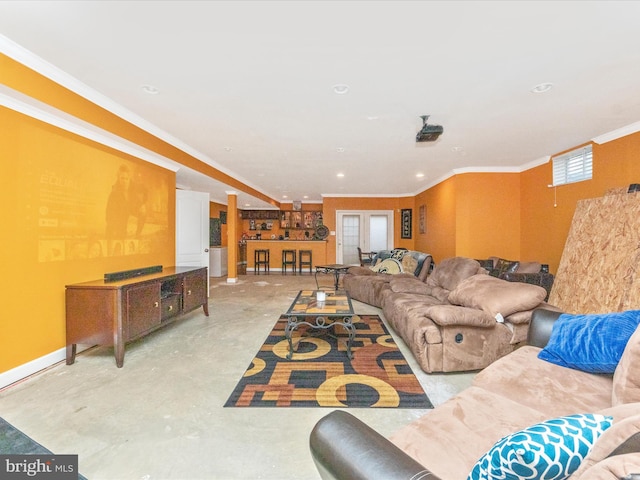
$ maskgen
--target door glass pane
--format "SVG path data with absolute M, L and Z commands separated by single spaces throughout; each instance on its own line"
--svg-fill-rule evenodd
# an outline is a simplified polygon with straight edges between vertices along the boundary
M 369 247 L 370 251 L 375 251 L 375 252 L 388 249 L 387 237 L 388 219 L 387 215 L 371 215 L 369 223 Z
M 344 215 L 342 223 L 342 235 L 343 263 L 349 265 L 359 265 L 359 259 L 357 249 L 360 242 L 360 215 Z

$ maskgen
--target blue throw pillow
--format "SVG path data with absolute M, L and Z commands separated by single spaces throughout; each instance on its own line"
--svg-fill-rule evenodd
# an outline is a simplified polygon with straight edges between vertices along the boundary
M 546 347 L 539 353 L 538 358 L 566 367 L 593 373 L 613 373 L 617 366 L 628 341 L 640 323 L 640 310 L 628 310 L 630 311 L 612 313 L 580 315 L 562 314 L 554 323 L 549 341 Z
M 579 466 L 603 432 L 612 425 L 612 417 L 598 414 L 579 414 L 549 420 L 532 426 L 500 439 L 476 464 L 466 480 L 522 480 L 526 479 L 547 480 L 562 480 L 568 478 Z

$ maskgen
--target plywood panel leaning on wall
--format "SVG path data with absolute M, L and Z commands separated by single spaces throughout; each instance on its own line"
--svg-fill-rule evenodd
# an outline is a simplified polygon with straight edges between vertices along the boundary
M 610 194 L 600 198 L 582 200 L 578 202 L 549 300 L 551 304 L 571 313 L 601 313 L 636 309 L 640 309 L 639 276 L 638 267 L 640 259 L 640 193 L 625 193 Z

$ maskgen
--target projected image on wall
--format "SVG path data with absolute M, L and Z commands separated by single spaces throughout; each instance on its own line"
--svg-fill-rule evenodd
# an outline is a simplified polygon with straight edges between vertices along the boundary
M 109 256 L 135 255 L 152 253 L 167 241 L 169 221 L 168 201 L 169 197 L 167 172 L 160 168 L 141 162 L 109 160 L 89 162 L 85 168 L 78 168 L 78 162 L 57 162 L 56 167 L 40 172 L 38 198 L 39 262 L 92 259 Z

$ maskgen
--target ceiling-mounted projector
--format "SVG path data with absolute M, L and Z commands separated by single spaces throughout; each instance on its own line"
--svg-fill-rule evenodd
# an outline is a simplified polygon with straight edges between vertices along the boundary
M 423 126 L 421 130 L 416 134 L 416 142 L 431 142 L 437 140 L 439 136 L 443 133 L 443 127 L 440 125 L 430 125 L 426 123 L 430 115 L 422 115 L 421 117 L 423 120 Z

